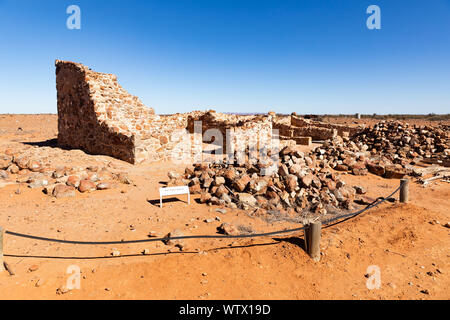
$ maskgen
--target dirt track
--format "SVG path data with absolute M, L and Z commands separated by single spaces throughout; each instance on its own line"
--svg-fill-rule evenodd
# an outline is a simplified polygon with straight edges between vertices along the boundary
M 324 255 L 319 263 L 312 262 L 302 248 L 301 234 L 285 238 L 261 238 L 254 240 L 188 240 L 186 251 L 181 252 L 162 243 L 104 246 L 63 245 L 5 236 L 5 259 L 17 274 L 11 278 L 7 273 L 0 274 L 0 298 L 5 299 L 450 299 L 449 254 L 449 229 L 442 226 L 450 220 L 450 183 L 438 182 L 427 188 L 411 183 L 411 204 L 387 203 L 355 219 L 324 230 L 322 244 Z M 167 178 L 166 172 L 178 168 L 169 163 L 135 166 L 107 157 L 90 156 L 78 151 L 68 151 L 55 148 L 51 140 L 56 138 L 56 116 L 52 115 L 34 116 L 0 116 L 0 152 L 7 148 L 39 148 L 55 162 L 67 162 L 71 165 L 109 164 L 128 171 L 135 185 L 122 185 L 117 189 L 78 195 L 74 198 L 57 200 L 47 196 L 37 189 L 21 188 L 20 194 L 16 194 L 17 186 L 0 187 L 0 224 L 8 230 L 61 239 L 95 241 L 145 239 L 152 229 L 162 236 L 175 229 L 180 229 L 186 234 L 215 234 L 217 226 L 224 222 L 250 226 L 256 231 L 273 231 L 297 225 L 281 222 L 270 224 L 261 219 L 248 216 L 244 211 L 227 209 L 225 214 L 215 212 L 214 208 L 193 202 L 190 206 L 181 201 L 167 202 L 162 210 L 152 200 L 158 199 L 158 189 Z M 388 180 L 372 175 L 361 177 L 346 175 L 343 179 L 350 185 L 360 185 L 367 188 L 369 198 L 387 195 L 399 185 L 398 180 Z M 57 296 L 56 289 L 66 284 L 66 270 L 69 265 L 78 265 L 82 270 L 81 289 Z M 369 290 L 366 286 L 366 271 L 370 265 L 380 266 L 381 274 L 381 289 Z M 205 219 L 220 217 L 221 222 L 204 223 Z M 122 257 L 110 257 L 114 249 L 121 251 Z M 150 249 L 151 255 L 146 256 L 140 254 L 143 249 Z M 39 267 L 35 272 L 28 271 L 33 266 Z M 437 219 L 441 224 L 430 224 Z M 33 142 L 31 146 L 23 142 Z

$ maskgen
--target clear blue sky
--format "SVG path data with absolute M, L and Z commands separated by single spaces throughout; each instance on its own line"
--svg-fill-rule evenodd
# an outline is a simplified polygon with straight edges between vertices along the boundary
M 56 100 L 54 60 L 59 59 L 81 62 L 96 71 L 117 74 L 123 87 L 160 113 L 172 113 L 211 108 L 225 112 L 265 112 L 269 111 L 307 113 L 450 113 L 450 0 L 367 1 L 333 0 L 284 1 L 246 0 L 164 0 L 158 1 L 44 0 L 40 1 L 0 0 L 0 97 L 0 113 L 56 113 Z M 381 8 L 381 30 L 368 30 L 366 26 L 366 8 L 374 3 Z M 66 7 L 76 3 L 81 9 L 82 30 L 68 30 Z

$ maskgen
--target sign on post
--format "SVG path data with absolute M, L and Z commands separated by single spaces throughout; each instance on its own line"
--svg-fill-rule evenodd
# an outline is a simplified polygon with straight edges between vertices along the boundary
M 160 206 L 162 209 L 162 198 L 165 196 L 170 196 L 186 194 L 188 195 L 188 204 L 190 204 L 190 196 L 189 187 L 187 186 L 176 186 L 178 187 L 160 188 Z

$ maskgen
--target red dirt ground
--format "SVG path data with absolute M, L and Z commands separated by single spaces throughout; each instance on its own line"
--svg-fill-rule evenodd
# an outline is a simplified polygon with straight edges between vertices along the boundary
M 44 242 L 5 235 L 5 260 L 14 270 L 16 276 L 9 276 L 7 272 L 0 273 L 0 299 L 277 299 L 450 299 L 449 254 L 450 250 L 449 229 L 443 226 L 449 221 L 450 195 L 450 183 L 437 182 L 426 188 L 412 181 L 410 204 L 386 203 L 352 220 L 323 230 L 321 246 L 323 254 L 320 262 L 313 262 L 301 247 L 302 233 L 281 237 L 260 238 L 253 240 L 186 240 L 187 250 L 182 252 L 161 243 L 83 246 Z M 35 148 L 39 154 L 47 155 L 52 162 L 86 166 L 90 164 L 110 165 L 127 170 L 135 185 L 122 185 L 117 189 L 78 195 L 70 199 L 57 199 L 46 196 L 38 189 L 21 188 L 20 194 L 16 194 L 17 186 L 0 187 L 0 226 L 12 231 L 59 239 L 93 241 L 145 239 L 152 229 L 162 236 L 175 229 L 181 229 L 186 235 L 216 234 L 216 227 L 225 222 L 249 226 L 259 232 L 299 227 L 293 223 L 280 222 L 268 223 L 243 211 L 227 209 L 225 214 L 215 212 L 215 208 L 193 202 L 189 205 L 182 201 L 167 202 L 162 209 L 148 201 L 158 199 L 158 189 L 167 178 L 166 171 L 183 169 L 168 163 L 133 166 L 105 156 L 89 156 L 80 151 L 66 151 L 54 147 L 30 146 L 23 142 L 41 142 L 56 138 L 56 115 L 0 115 L 0 153 L 7 148 Z M 344 180 L 351 185 L 360 185 L 367 188 L 369 198 L 387 195 L 399 185 L 399 180 L 388 180 L 372 175 L 361 177 L 345 175 Z M 81 267 L 81 287 L 62 295 L 56 293 L 57 289 L 65 284 L 69 276 L 66 271 L 71 264 Z M 377 265 L 381 272 L 381 289 L 369 290 L 366 285 L 367 267 Z M 204 223 L 205 219 L 219 217 L 222 222 Z M 122 257 L 112 257 L 111 253 L 115 248 L 121 252 Z M 140 254 L 143 249 L 149 249 L 152 254 L 145 256 Z M 29 271 L 32 266 L 38 270 Z

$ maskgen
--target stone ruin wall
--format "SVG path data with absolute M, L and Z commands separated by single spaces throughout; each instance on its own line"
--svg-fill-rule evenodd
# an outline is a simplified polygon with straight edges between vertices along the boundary
M 236 150 L 245 146 L 254 146 L 259 149 L 265 146 L 270 148 L 272 144 L 271 140 L 273 136 L 272 115 L 241 115 L 217 113 L 211 110 L 204 113 L 188 117 L 187 129 L 191 135 L 195 133 L 195 122 L 200 120 L 202 125 L 201 130 L 202 136 L 210 134 L 209 129 L 214 129 L 219 131 L 222 137 L 221 141 L 214 140 L 217 145 L 223 146 L 223 154 L 232 150 Z M 232 142 L 227 137 L 229 136 L 235 137 Z M 205 137 L 204 142 L 209 142 Z M 220 137 L 213 137 L 215 139 Z
M 81 64 L 56 60 L 56 79 L 58 110 L 58 144 L 62 147 L 80 149 L 92 154 L 99 154 L 111 156 L 135 164 L 146 160 L 153 161 L 164 160 L 170 157 L 171 149 L 179 142 L 173 139 L 172 134 L 177 129 L 186 129 L 187 115 L 179 115 L 161 116 L 155 115 L 154 110 L 145 106 L 137 97 L 131 95 L 119 85 L 115 75 L 95 72 Z
M 362 130 L 363 128 L 359 126 L 355 126 L 355 127 L 337 124 L 334 124 L 311 120 L 302 118 L 297 116 L 294 113 L 291 117 L 291 125 L 294 129 L 294 135 L 297 136 L 305 132 L 305 136 L 311 136 L 315 140 L 325 140 L 333 138 L 337 135 L 342 136 L 353 136 Z

